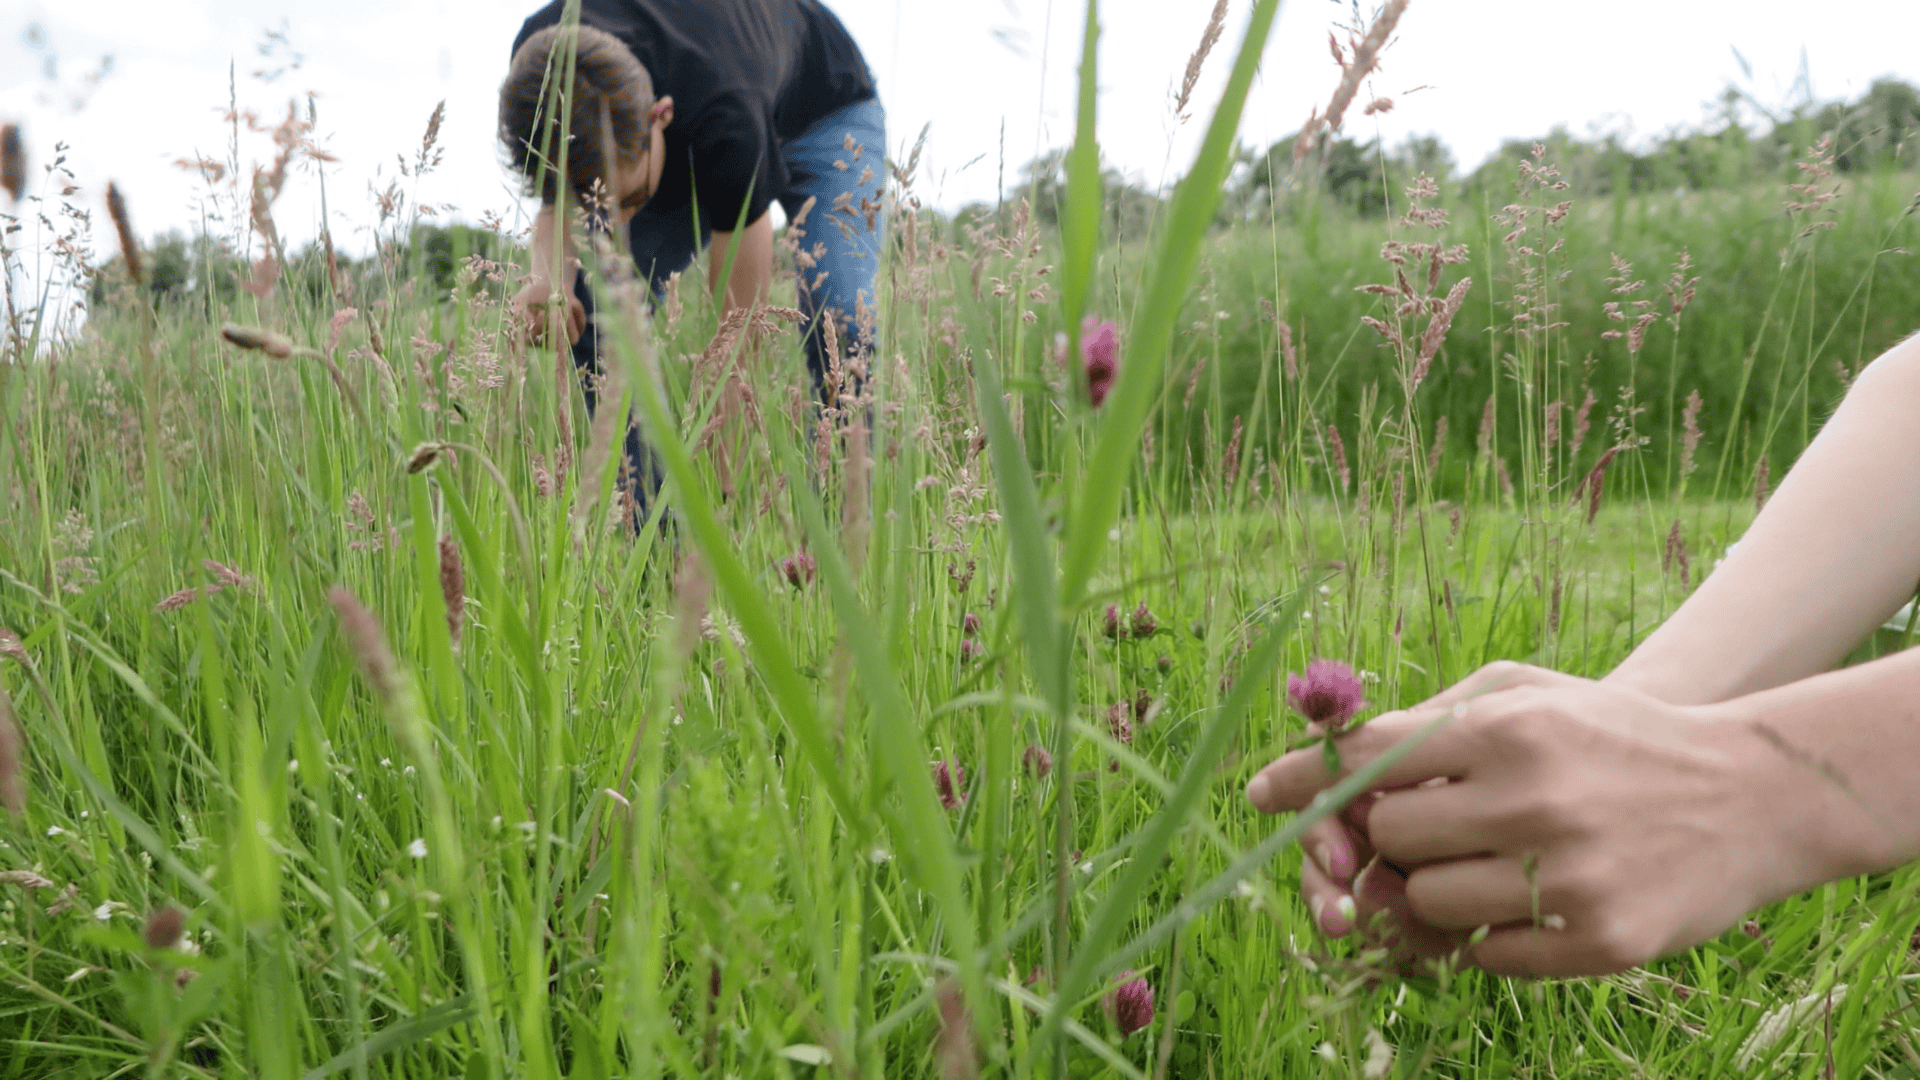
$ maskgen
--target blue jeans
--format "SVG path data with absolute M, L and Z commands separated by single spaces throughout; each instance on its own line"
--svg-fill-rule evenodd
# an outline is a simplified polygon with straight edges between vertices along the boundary
M 799 236 L 798 302 L 806 318 L 804 346 L 816 393 L 825 394 L 830 365 L 822 319 L 832 317 L 843 357 L 868 357 L 877 346 L 877 280 L 884 239 L 885 113 L 880 101 L 876 97 L 838 110 L 781 148 L 791 185 L 774 195 L 789 219 L 789 236 Z M 710 240 L 713 222 L 696 219 L 692 204 L 673 209 L 641 208 L 629 226 L 629 243 L 637 268 L 645 274 L 657 301 L 670 275 L 685 270 Z M 630 422 L 626 445 L 627 488 L 644 514 L 649 498 L 660 482 L 658 468 Z M 584 374 L 599 374 L 601 349 L 590 288 L 580 274 L 575 289 L 588 314 L 588 328 L 573 348 L 573 359 Z M 586 379 L 586 398 L 590 411 L 597 404 L 592 378 Z

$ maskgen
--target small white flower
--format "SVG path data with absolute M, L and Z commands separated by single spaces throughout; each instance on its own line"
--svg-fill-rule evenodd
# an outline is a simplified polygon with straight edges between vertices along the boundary
M 1316 1047 L 1315 1052 L 1325 1060 L 1331 1062 L 1336 1060 L 1336 1051 L 1333 1045 L 1329 1042 L 1323 1042 Z
M 417 771 L 415 767 L 411 765 L 405 765 L 402 770 L 403 776 L 413 776 Z
M 296 773 L 299 768 L 299 763 L 298 759 L 291 759 L 288 763 L 287 770 L 290 773 Z
M 883 848 L 875 847 L 870 851 L 869 856 L 870 861 L 875 865 L 882 865 L 892 860 L 892 854 Z
M 427 845 L 423 838 L 416 838 L 407 846 L 407 852 L 413 859 L 425 859 L 428 854 Z

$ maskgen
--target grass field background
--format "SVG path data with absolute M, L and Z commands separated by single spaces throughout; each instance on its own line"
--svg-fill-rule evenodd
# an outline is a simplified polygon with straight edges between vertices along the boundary
M 426 230 L 403 203 L 379 256 L 359 264 L 287 252 L 279 286 L 258 297 L 232 286 L 233 250 L 184 244 L 176 284 L 134 283 L 123 258 L 100 270 L 85 327 L 56 337 L 20 303 L 0 378 L 0 706 L 24 734 L 25 807 L 0 817 L 0 1071 L 15 1076 L 1809 1076 L 1913 1076 L 1913 872 L 1827 885 L 1685 955 L 1606 980 L 1400 979 L 1366 946 L 1319 940 L 1296 894 L 1298 855 L 1239 791 L 1304 725 L 1284 707 L 1284 673 L 1326 656 L 1362 670 L 1374 711 L 1412 703 L 1496 657 L 1604 674 L 1711 570 L 1864 363 L 1920 323 L 1910 175 L 1896 156 L 1815 181 L 1836 200 L 1788 213 L 1819 128 L 1785 160 L 1680 190 L 1554 188 L 1563 142 L 1438 187 L 1423 225 L 1382 155 L 1377 211 L 1336 195 L 1311 157 L 1257 210 L 1222 211 L 1234 115 L 1274 5 L 1263 3 L 1191 180 L 1130 232 L 1104 218 L 1090 108 L 1050 206 L 1028 199 L 957 220 L 916 208 L 908 147 L 898 147 L 878 356 L 861 393 L 818 411 L 791 327 L 726 334 L 694 271 L 649 312 L 615 259 L 588 259 L 616 320 L 606 399 L 631 401 L 665 463 L 673 524 L 629 529 L 613 462 L 618 410 L 588 416 L 568 360 L 522 344 L 504 317 L 523 248 L 485 229 Z M 1465 258 L 1407 286 L 1424 299 L 1474 279 L 1428 369 L 1360 320 L 1385 318 L 1416 343 L 1430 319 L 1356 286 L 1398 285 L 1383 242 L 1466 245 Z M 1121 386 L 1096 410 L 1055 352 L 1085 314 L 1121 325 Z M 1101 1001 L 1129 971 L 1154 990 L 1154 1023 L 1124 1036 Z M 225 323 L 285 334 L 292 356 L 240 350 L 219 335 Z M 1646 299 L 1641 347 L 1603 336 Z

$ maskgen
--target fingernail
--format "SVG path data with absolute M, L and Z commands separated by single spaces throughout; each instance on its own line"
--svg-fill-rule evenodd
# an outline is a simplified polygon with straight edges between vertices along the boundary
M 1337 912 L 1348 926 L 1354 925 L 1357 921 L 1357 909 L 1352 896 L 1342 895 L 1336 905 Z
M 1257 807 L 1264 809 L 1267 803 L 1271 785 L 1264 773 L 1257 773 L 1248 783 L 1246 787 L 1246 795 L 1249 801 Z
M 1325 929 L 1325 924 L 1323 918 L 1323 914 L 1326 904 L 1325 896 L 1314 896 L 1309 903 L 1314 922 L 1317 928 Z

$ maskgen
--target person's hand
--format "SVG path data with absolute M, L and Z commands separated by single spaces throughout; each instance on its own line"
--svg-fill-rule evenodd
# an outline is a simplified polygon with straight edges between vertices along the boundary
M 546 343 L 555 314 L 552 308 L 552 290 L 549 282 L 536 278 L 521 288 L 510 300 L 510 311 L 519 318 L 526 329 L 527 339 L 531 344 L 540 345 Z M 586 315 L 583 303 L 570 292 L 566 297 L 565 321 L 564 325 L 569 345 L 576 344 L 586 328 Z
M 1381 926 L 1389 932 L 1388 942 L 1402 958 L 1416 963 L 1449 957 L 1458 947 L 1457 936 L 1422 922 L 1407 903 L 1404 869 L 1381 860 L 1369 842 L 1366 829 L 1368 813 L 1381 791 L 1368 791 L 1356 798 L 1339 814 L 1324 818 L 1308 828 L 1300 841 L 1303 851 L 1301 890 L 1319 932 L 1331 938 L 1342 938 L 1359 929 Z M 1505 661 L 1487 665 L 1443 692 L 1406 711 L 1430 714 L 1520 679 L 1522 674 L 1538 670 Z M 1316 725 L 1308 724 L 1310 734 L 1320 734 Z
M 1777 807 L 1750 766 L 1751 743 L 1701 710 L 1672 706 L 1634 692 L 1521 665 L 1505 664 L 1486 670 L 1427 708 L 1384 715 L 1339 738 L 1343 772 L 1364 766 L 1450 708 L 1459 707 L 1447 724 L 1381 775 L 1376 797 L 1357 822 L 1350 811 L 1343 836 L 1352 848 L 1332 853 L 1332 875 L 1315 855 L 1307 870 L 1322 897 L 1348 866 L 1361 867 L 1375 854 L 1410 871 L 1403 883 L 1389 866 L 1374 865 L 1360 886 L 1360 900 L 1387 913 L 1406 942 L 1427 955 L 1462 948 L 1462 958 L 1497 974 L 1578 975 L 1620 971 L 1710 938 L 1779 891 Z M 1249 799 L 1268 812 L 1301 809 L 1333 782 L 1318 747 L 1281 757 L 1249 782 Z M 1480 926 L 1490 930 L 1479 944 L 1467 943 Z

